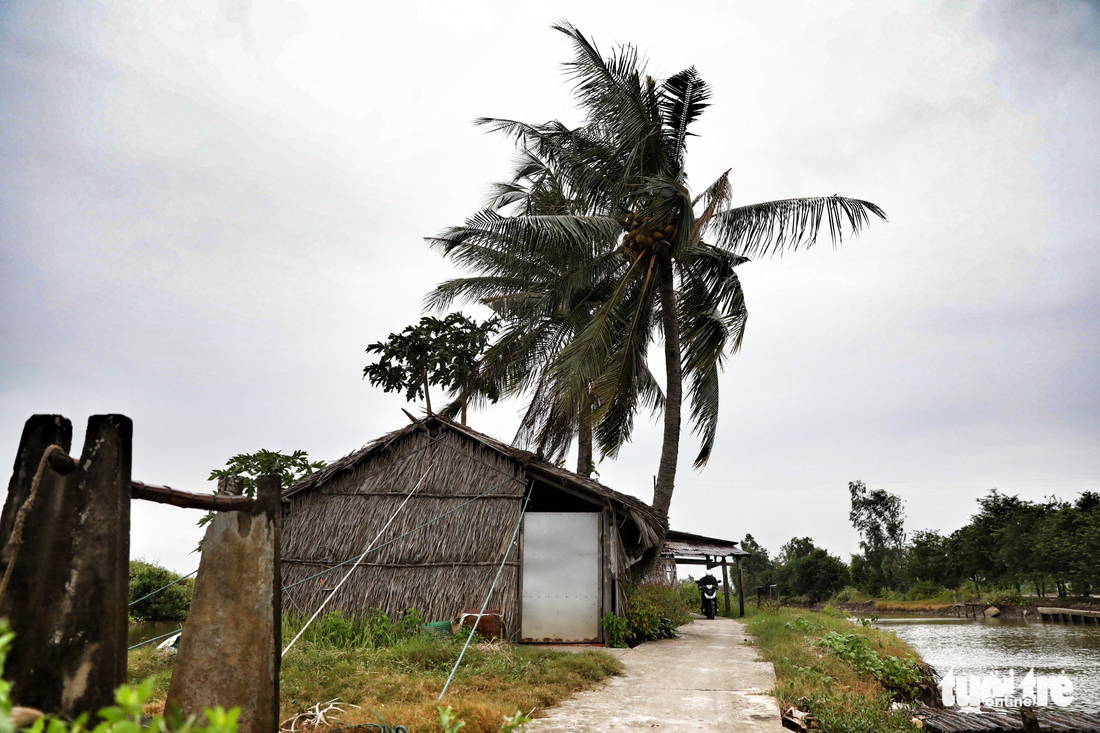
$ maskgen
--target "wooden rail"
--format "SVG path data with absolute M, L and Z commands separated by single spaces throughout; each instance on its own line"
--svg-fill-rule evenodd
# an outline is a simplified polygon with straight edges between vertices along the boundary
M 131 497 L 184 508 L 204 509 L 210 511 L 249 511 L 255 504 L 255 500 L 246 496 L 233 495 L 199 494 L 178 490 L 165 486 L 149 484 L 137 481 L 131 481 Z M 79 464 L 77 460 L 58 452 L 54 452 L 49 455 L 48 462 L 52 469 L 62 475 L 68 475 L 74 472 Z
M 183 508 L 205 509 L 211 511 L 248 511 L 254 506 L 255 500 L 246 496 L 238 496 L 211 494 L 197 494 L 174 489 L 164 486 L 146 484 L 141 482 L 133 481 L 131 485 L 131 498 L 141 499 L 166 504 Z

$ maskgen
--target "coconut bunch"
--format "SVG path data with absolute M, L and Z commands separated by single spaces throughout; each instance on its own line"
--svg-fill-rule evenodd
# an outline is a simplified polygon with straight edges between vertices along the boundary
M 621 251 L 628 260 L 634 261 L 646 253 L 653 252 L 666 257 L 671 250 L 670 243 L 676 233 L 676 226 L 673 215 L 658 221 L 652 221 L 643 211 L 628 212 L 622 225 L 626 233 L 621 243 Z

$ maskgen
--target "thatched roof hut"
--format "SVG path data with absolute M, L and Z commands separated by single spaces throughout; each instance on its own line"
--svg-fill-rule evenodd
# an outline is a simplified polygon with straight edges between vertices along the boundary
M 328 607 L 359 615 L 377 608 L 392 616 L 414 607 L 429 620 L 449 620 L 465 609 L 479 609 L 500 566 L 505 564 L 489 607 L 501 610 L 509 639 L 588 641 L 601 637 L 597 621 L 605 612 L 625 613 L 627 572 L 635 563 L 651 559 L 667 529 L 664 518 L 646 504 L 446 418 L 433 415 L 389 433 L 290 487 L 284 495 L 289 504 L 282 532 L 283 608 L 310 614 L 334 588 L 351 564 L 303 583 L 299 581 L 363 553 L 377 537 L 376 548 L 365 557 Z M 510 544 L 526 502 L 526 511 L 516 543 Z

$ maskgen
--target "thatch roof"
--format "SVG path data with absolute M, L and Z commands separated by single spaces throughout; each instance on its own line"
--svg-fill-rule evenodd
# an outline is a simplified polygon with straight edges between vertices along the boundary
M 352 470 L 362 462 L 385 450 L 392 444 L 418 431 L 429 431 L 438 427 L 464 436 L 514 461 L 528 473 L 553 486 L 559 486 L 578 494 L 584 495 L 602 504 L 609 505 L 629 517 L 638 529 L 641 550 L 659 544 L 667 531 L 667 520 L 658 512 L 637 498 L 616 491 L 596 481 L 550 463 L 531 452 L 520 449 L 442 416 L 434 415 L 416 421 L 384 435 L 305 478 L 287 489 L 283 498 L 289 498 L 309 491 L 327 482 L 341 473 Z
M 738 543 L 734 541 L 671 530 L 667 534 L 661 554 L 662 557 L 687 559 L 706 559 L 710 557 L 741 556 L 750 556 L 750 553 L 738 547 Z

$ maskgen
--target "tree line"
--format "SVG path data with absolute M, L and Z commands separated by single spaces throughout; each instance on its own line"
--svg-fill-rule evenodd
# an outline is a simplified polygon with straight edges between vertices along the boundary
M 993 490 L 978 500 L 978 509 L 966 525 L 948 534 L 928 528 L 906 535 L 904 503 L 897 495 L 856 482 L 849 483 L 850 521 L 860 536 L 860 551 L 846 561 L 815 545 L 811 537 L 791 538 L 774 557 L 749 534 L 741 545 L 754 554 L 744 560 L 745 582 L 750 595 L 760 586 L 765 594 L 817 601 L 832 597 L 844 600 L 861 593 L 865 597 L 923 600 L 949 593 L 957 598 L 975 595 L 1087 596 L 1100 585 L 1100 492 L 1084 491 L 1073 502 L 1051 497 L 1038 503 Z

